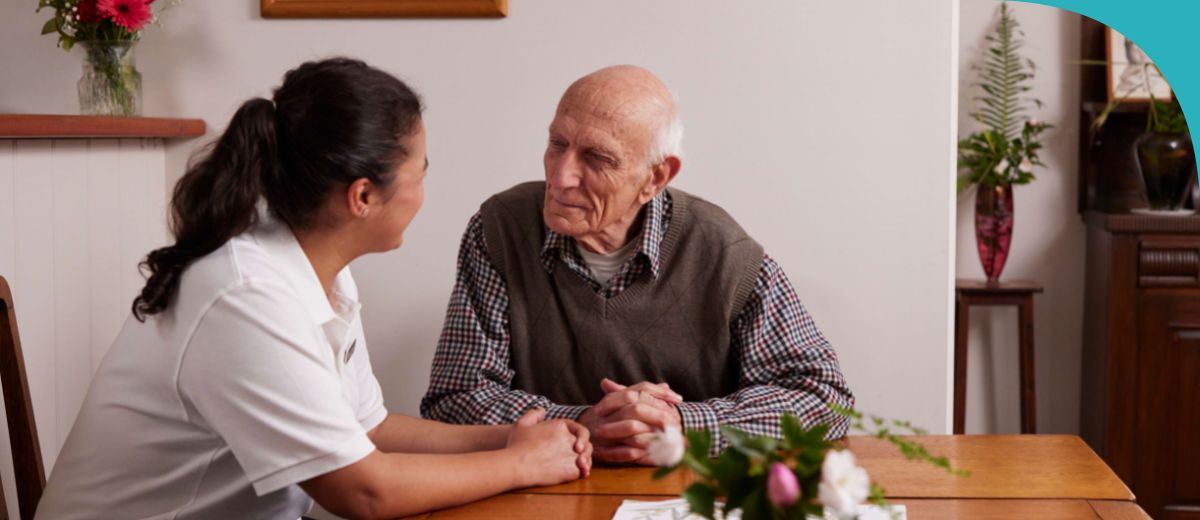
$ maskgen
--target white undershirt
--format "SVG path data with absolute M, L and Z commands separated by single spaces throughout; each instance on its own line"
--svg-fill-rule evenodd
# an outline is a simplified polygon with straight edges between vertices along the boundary
M 623 264 L 636 253 L 637 240 L 631 240 L 624 246 L 607 254 L 593 253 L 578 245 L 575 246 L 594 277 L 602 286 L 607 286 L 609 282 Z

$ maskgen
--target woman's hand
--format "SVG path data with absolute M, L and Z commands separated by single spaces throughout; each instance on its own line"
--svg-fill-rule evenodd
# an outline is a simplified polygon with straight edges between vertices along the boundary
M 542 421 L 546 412 L 538 407 L 527 412 L 514 424 L 509 432 L 506 449 L 511 450 L 518 455 L 518 481 L 522 487 L 556 484 L 589 475 L 592 463 L 592 447 L 587 429 L 574 421 L 564 420 Z

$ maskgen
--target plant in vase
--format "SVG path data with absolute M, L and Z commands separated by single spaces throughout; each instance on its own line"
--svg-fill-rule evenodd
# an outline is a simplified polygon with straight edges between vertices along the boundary
M 84 50 L 83 74 L 78 84 L 81 113 L 87 115 L 138 115 L 141 109 L 141 76 L 134 65 L 133 48 L 146 26 L 155 21 L 154 0 L 38 0 L 38 10 L 53 9 L 53 17 L 42 26 L 42 34 L 58 33 L 58 46 L 68 51 L 77 45 Z
M 708 456 L 712 435 L 706 430 L 692 430 L 685 435 L 675 428 L 658 434 L 649 446 L 652 461 L 662 467 L 653 475 L 656 480 L 682 467 L 690 469 L 699 479 L 682 494 L 691 512 L 707 519 L 726 518 L 736 511 L 743 520 L 759 520 L 825 518 L 853 518 L 860 514 L 864 502 L 886 507 L 883 488 L 871 482 L 865 470 L 857 465 L 854 455 L 842 446 L 825 438 L 829 428 L 823 424 L 805 428 L 796 417 L 785 414 L 781 421 L 782 439 L 754 435 L 726 426 L 720 430 L 731 444 L 717 459 Z M 852 428 L 892 443 L 910 460 L 927 461 L 958 476 L 967 476 L 966 471 L 952 467 L 947 458 L 932 455 L 921 445 L 901 435 L 926 433 L 904 421 L 890 421 L 833 405 L 834 410 L 850 418 Z
M 1032 106 L 1041 107 L 1040 101 L 1023 95 L 1031 89 L 1029 82 L 1033 78 L 1034 64 L 1020 55 L 1023 35 L 1005 3 L 1001 3 L 999 19 L 993 32 L 986 38 L 990 45 L 984 61 L 976 67 L 982 94 L 974 99 L 981 105 L 970 116 L 984 127 L 959 142 L 958 151 L 959 170 L 958 189 L 962 191 L 972 185 L 976 185 L 975 224 L 977 246 L 983 270 L 991 284 L 998 280 L 1008 256 L 1013 226 L 1013 185 L 1027 184 L 1034 179 L 1034 167 L 1045 166 L 1038 157 L 1042 133 L 1053 126 L 1025 117 Z
M 1177 96 L 1169 89 L 1164 101 L 1154 95 L 1155 90 L 1151 88 L 1152 78 L 1158 78 L 1165 83 L 1165 77 L 1155 63 L 1146 58 L 1140 64 L 1142 73 L 1133 75 L 1142 79 L 1142 91 L 1150 95 L 1145 130 L 1134 142 L 1134 150 L 1140 172 L 1139 186 L 1148 207 L 1131 209 L 1135 213 L 1182 216 L 1191 215 L 1195 210 L 1182 209 L 1196 182 L 1196 158 L 1187 123 Z M 1092 122 L 1092 132 L 1099 132 L 1113 112 L 1122 102 L 1141 102 L 1127 98 L 1135 92 L 1129 91 L 1110 100 Z M 1082 60 L 1081 64 L 1111 67 L 1113 63 L 1103 60 Z M 1138 49 L 1138 53 L 1145 57 L 1145 53 Z
M 1135 141 L 1136 154 L 1141 173 L 1141 186 L 1148 205 L 1149 213 L 1179 215 L 1191 215 L 1193 210 L 1182 209 L 1196 179 L 1196 159 L 1187 124 L 1177 97 L 1173 96 L 1168 102 L 1152 99 L 1148 114 L 1146 131 Z

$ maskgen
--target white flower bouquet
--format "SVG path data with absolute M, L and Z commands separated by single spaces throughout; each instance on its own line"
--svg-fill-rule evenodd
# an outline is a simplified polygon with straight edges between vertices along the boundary
M 687 467 L 700 478 L 682 493 L 691 512 L 709 519 L 722 518 L 737 510 L 743 520 L 823 518 L 828 514 L 840 518 L 856 518 L 864 502 L 886 507 L 883 488 L 871 482 L 865 470 L 857 465 L 853 453 L 825 438 L 828 426 L 818 425 L 806 428 L 793 416 L 785 414 L 781 421 L 782 439 L 751 435 L 731 427 L 722 427 L 721 432 L 730 442 L 730 446 L 716 459 L 710 458 L 711 434 L 706 430 L 692 430 L 685 434 L 674 428 L 659 433 L 649 447 L 652 460 L 661 467 L 653 478 L 661 478 L 681 467 Z M 923 446 L 900 435 L 926 433 L 904 421 L 890 421 L 835 406 L 837 412 L 850 418 L 854 429 L 891 442 L 910 460 L 917 459 L 929 462 L 959 476 L 966 476 L 965 470 L 952 468 L 947 458 L 932 456 Z

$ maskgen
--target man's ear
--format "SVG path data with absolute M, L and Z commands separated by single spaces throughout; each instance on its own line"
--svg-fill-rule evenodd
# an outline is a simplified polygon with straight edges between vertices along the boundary
M 675 177 L 679 172 L 681 168 L 681 159 L 676 156 L 668 156 L 652 167 L 648 180 L 642 191 L 641 196 L 643 204 L 649 201 L 667 186 Z

